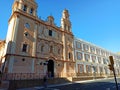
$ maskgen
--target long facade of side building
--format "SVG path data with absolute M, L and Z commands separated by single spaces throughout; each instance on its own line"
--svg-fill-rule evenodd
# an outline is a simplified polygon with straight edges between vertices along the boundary
M 103 77 L 107 77 L 114 74 L 112 73 L 114 72 L 110 71 L 108 64 L 109 65 L 110 63 L 109 56 L 113 56 L 114 60 L 115 65 L 114 63 L 114 65 L 116 74 L 119 75 L 120 75 L 120 55 L 113 53 L 96 45 L 93 44 L 78 38 L 75 38 L 74 41 L 74 46 L 75 50 L 74 55 L 75 53 L 76 66 L 76 70 L 77 76 L 90 76 Z

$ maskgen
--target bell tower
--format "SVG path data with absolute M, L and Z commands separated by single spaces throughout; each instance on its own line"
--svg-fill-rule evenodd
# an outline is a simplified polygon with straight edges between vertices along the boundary
M 37 2 L 36 4 L 35 0 L 14 0 L 14 2 L 12 8 L 12 13 L 8 23 L 9 23 L 8 28 L 8 30 L 6 40 L 6 53 L 8 56 L 9 57 L 6 62 L 7 63 L 5 67 L 8 71 L 6 72 L 11 73 L 13 72 L 16 73 L 22 72 L 20 73 L 29 72 L 34 72 L 34 59 L 32 58 L 27 59 L 29 58 L 26 56 L 33 56 L 35 57 L 36 46 L 37 30 L 38 25 L 37 24 L 35 20 L 37 16 Z M 24 55 L 24 58 L 19 56 L 21 56 Z M 24 63 L 22 62 L 28 62 L 26 63 L 22 64 Z M 20 64 L 22 65 L 24 66 L 20 66 Z
M 63 10 L 61 21 L 61 27 L 62 27 L 64 31 L 71 32 L 71 23 L 69 19 L 69 14 L 68 10 L 64 9 L 66 10 Z
M 28 14 L 35 16 L 37 16 L 37 5 L 35 1 L 36 0 L 15 0 L 12 8 L 12 14 L 16 11 L 20 11 L 21 13 L 21 11 Z
M 61 29 L 63 32 L 62 41 L 63 39 L 63 48 L 64 46 L 63 51 L 63 56 L 65 57 L 63 57 L 66 62 L 64 64 L 64 73 L 75 73 L 75 69 L 74 65 L 75 67 L 74 56 L 73 41 L 73 34 L 71 30 L 71 23 L 69 18 L 69 14 L 68 10 L 64 9 L 66 10 L 63 10 L 61 21 Z

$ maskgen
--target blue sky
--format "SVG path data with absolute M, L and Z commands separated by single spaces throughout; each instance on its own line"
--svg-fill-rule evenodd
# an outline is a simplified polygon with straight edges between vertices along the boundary
M 120 10 L 120 0 L 36 0 L 36 1 L 38 4 L 38 9 L 37 11 L 39 16 L 44 20 L 46 20 L 47 16 L 51 15 L 54 17 L 56 25 L 60 26 L 60 22 L 62 14 L 63 9 L 65 9 L 65 8 L 69 10 L 70 18 L 70 19 L 72 23 L 72 31 L 75 37 L 85 40 L 94 44 L 101 47 L 113 52 L 119 52 L 120 50 Z M 1 12 L 0 15 L 0 31 L 1 31 L 0 35 L 0 39 L 2 39 L 2 40 L 6 38 L 6 36 L 8 25 L 8 21 L 11 14 L 12 6 L 14 0 L 1 0 L 0 3 Z

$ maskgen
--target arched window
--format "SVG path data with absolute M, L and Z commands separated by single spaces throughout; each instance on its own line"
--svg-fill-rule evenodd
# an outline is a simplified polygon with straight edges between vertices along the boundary
M 26 44 L 23 44 L 22 48 L 22 52 L 27 52 L 28 46 L 28 44 L 24 43 Z
M 71 53 L 69 52 L 68 57 L 70 60 L 71 56 Z
M 30 14 L 33 14 L 34 9 L 32 7 L 30 10 Z
M 24 5 L 23 7 L 23 11 L 25 11 L 26 13 L 27 9 L 27 5 Z
M 41 52 L 45 51 L 44 50 L 44 45 L 42 45 L 41 48 Z

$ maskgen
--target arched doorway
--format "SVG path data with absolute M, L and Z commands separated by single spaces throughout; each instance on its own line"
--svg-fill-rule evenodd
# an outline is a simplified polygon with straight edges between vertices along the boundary
M 47 65 L 48 75 L 50 77 L 54 77 L 54 61 L 53 60 L 49 60 Z

